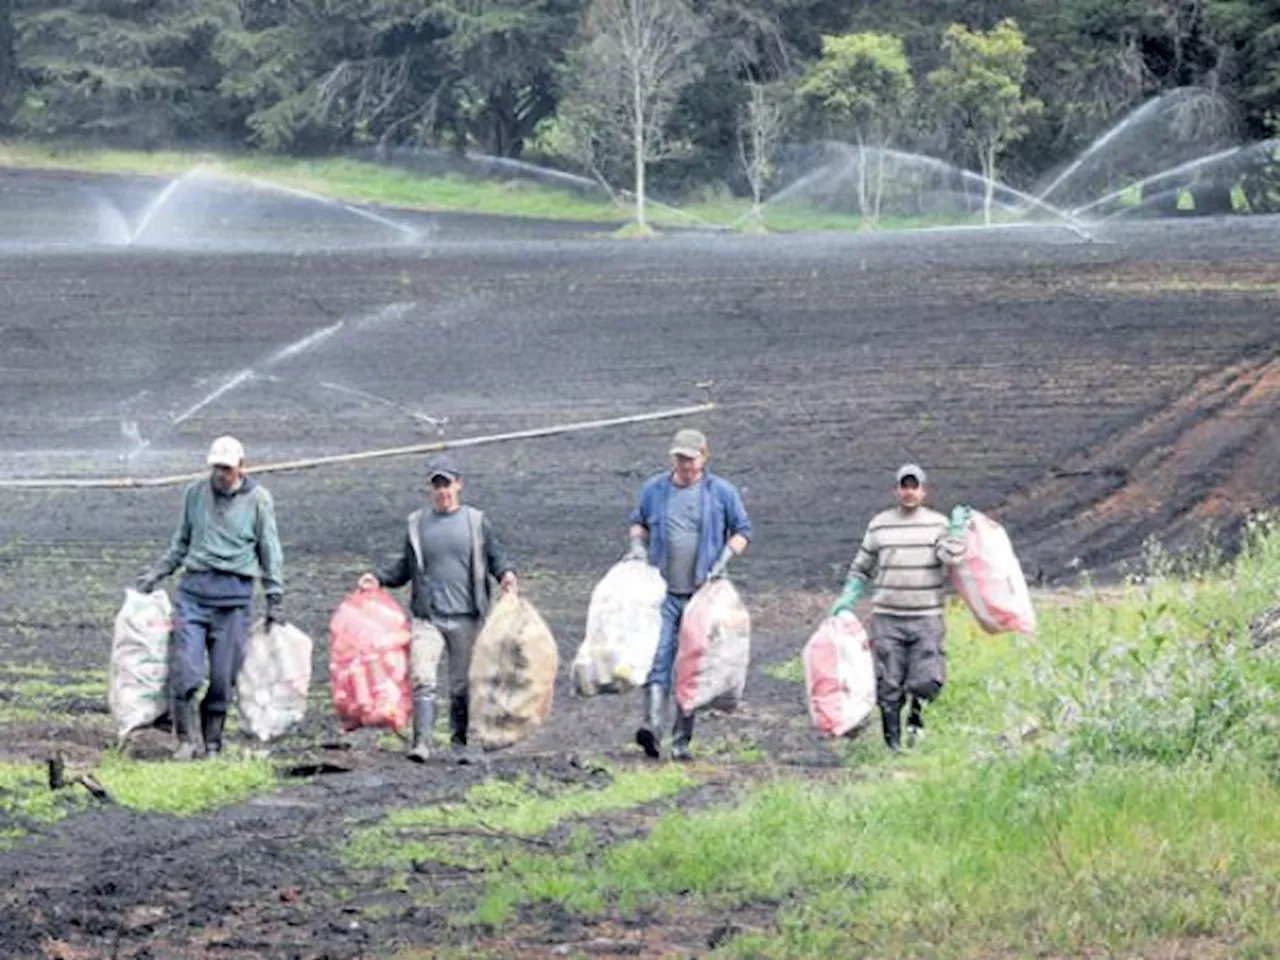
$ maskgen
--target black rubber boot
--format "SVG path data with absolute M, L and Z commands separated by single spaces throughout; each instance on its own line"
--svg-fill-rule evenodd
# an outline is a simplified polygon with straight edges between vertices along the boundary
M 467 733 L 469 721 L 468 696 L 464 695 L 452 695 L 450 703 L 451 746 L 458 748 L 465 747 L 467 743 Z
M 692 759 L 690 748 L 694 725 L 695 715 L 685 713 L 677 707 L 675 722 L 673 728 L 672 750 L 671 755 L 673 760 L 684 762 Z
M 924 738 L 924 723 L 922 713 L 922 702 L 913 697 L 911 700 L 907 725 L 907 748 L 913 748 Z
M 881 708 L 882 726 L 886 745 L 893 753 L 901 750 L 901 728 L 900 705 L 890 709 Z
M 178 741 L 178 746 L 173 755 L 175 761 L 185 762 L 199 759 L 203 754 L 203 747 L 197 737 L 198 709 L 193 693 L 185 698 L 175 699 L 173 706 L 174 727 Z
M 648 684 L 645 688 L 645 712 L 643 724 L 637 731 L 635 739 L 650 759 L 660 758 L 660 744 L 667 689 L 657 684 Z
M 413 697 L 413 742 L 407 758 L 412 761 L 421 763 L 427 761 L 430 757 L 432 738 L 436 715 L 435 698 L 433 694 L 418 694 Z
M 210 757 L 217 756 L 222 751 L 222 735 L 225 722 L 225 713 L 214 714 L 206 712 L 202 706 L 200 714 L 205 756 Z

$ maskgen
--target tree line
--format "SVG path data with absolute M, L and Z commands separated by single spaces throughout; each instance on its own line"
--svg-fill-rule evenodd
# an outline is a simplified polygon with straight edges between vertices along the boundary
M 244 148 L 303 155 L 363 146 L 427 145 L 512 158 L 531 157 L 589 173 L 613 188 L 643 196 L 652 177 L 666 190 L 688 192 L 711 184 L 760 197 L 771 181 L 777 144 L 835 138 L 858 149 L 887 145 L 917 149 L 992 176 L 1023 181 L 1058 166 L 1118 116 L 1161 91 L 1195 85 L 1231 107 L 1218 119 L 1233 137 L 1260 139 L 1280 134 L 1280 0 L 804 0 L 0 0 L 0 129 L 8 135 L 146 148 L 175 145 Z M 875 209 L 877 184 L 863 163 L 857 189 L 864 211 Z

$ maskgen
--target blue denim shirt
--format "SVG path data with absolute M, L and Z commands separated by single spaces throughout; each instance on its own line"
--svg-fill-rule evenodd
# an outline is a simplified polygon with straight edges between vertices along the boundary
M 695 581 L 702 584 L 731 536 L 741 535 L 750 540 L 752 527 L 738 490 L 725 480 L 704 470 L 703 485 L 702 522 L 695 569 Z M 674 486 L 670 473 L 653 476 L 642 486 L 638 504 L 630 519 L 631 524 L 645 527 L 649 531 L 648 550 L 649 563 L 665 571 L 667 559 L 667 539 L 666 526 L 668 498 Z

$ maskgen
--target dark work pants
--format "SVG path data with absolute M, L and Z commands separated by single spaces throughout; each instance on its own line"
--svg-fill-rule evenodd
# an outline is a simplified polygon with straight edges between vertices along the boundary
M 176 599 L 174 621 L 174 660 L 172 666 L 171 691 L 177 699 L 189 698 L 205 679 L 207 659 L 209 686 L 201 706 L 202 714 L 208 716 L 225 715 L 228 710 L 245 653 L 250 632 L 252 604 L 231 607 L 206 605 L 179 589 Z
M 922 702 L 933 700 L 942 691 L 946 678 L 945 624 L 941 616 L 898 617 L 876 614 L 873 619 L 873 631 L 876 666 L 878 704 L 882 710 L 896 712 L 900 709 L 907 694 Z

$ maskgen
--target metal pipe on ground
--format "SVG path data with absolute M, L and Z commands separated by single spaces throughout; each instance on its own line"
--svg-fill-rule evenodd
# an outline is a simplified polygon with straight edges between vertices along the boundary
M 625 416 L 584 421 L 450 440 L 263 464 L 251 467 L 248 472 L 254 475 L 289 472 L 394 457 L 413 456 L 525 439 L 535 439 L 566 434 L 690 416 L 715 410 L 714 402 Z M 0 489 L 135 489 L 174 486 L 204 478 L 205 471 L 154 477 L 19 478 L 0 479 Z

